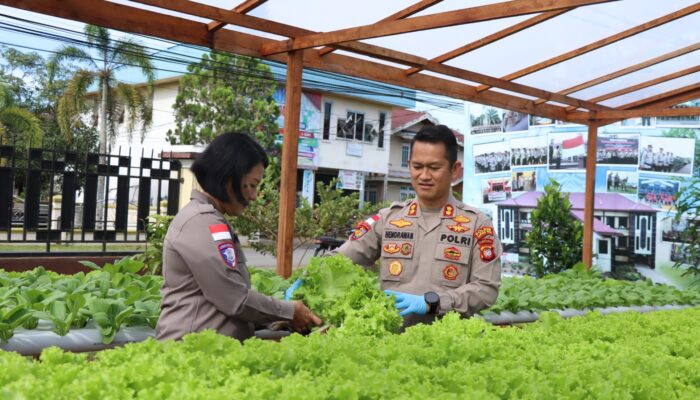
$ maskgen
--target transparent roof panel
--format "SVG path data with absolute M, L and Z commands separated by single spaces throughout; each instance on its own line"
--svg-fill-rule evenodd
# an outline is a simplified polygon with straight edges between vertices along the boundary
M 612 99 L 602 103 L 605 105 L 616 107 L 664 93 L 700 82 L 700 72 L 699 72 L 662 83 L 625 95 Z

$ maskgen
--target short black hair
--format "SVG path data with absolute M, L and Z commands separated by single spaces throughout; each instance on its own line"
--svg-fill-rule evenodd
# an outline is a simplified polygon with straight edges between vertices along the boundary
M 416 142 L 441 143 L 445 146 L 445 153 L 451 167 L 453 166 L 457 160 L 458 152 L 458 146 L 457 141 L 453 132 L 450 128 L 444 125 L 436 125 L 434 126 L 428 126 L 421 129 L 414 137 L 411 142 L 411 156 L 412 154 L 413 147 Z
M 267 155 L 261 145 L 259 144 L 247 134 L 235 132 L 227 132 L 216 137 L 197 158 L 191 168 L 197 180 L 204 191 L 221 201 L 229 203 L 230 199 L 226 192 L 226 185 L 231 182 L 233 192 L 238 202 L 243 205 L 249 205 L 241 190 L 241 183 L 243 176 L 251 171 L 256 165 L 261 164 L 266 168 L 269 163 Z

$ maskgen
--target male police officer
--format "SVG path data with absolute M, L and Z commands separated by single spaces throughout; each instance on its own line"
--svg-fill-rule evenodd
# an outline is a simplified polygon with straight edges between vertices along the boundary
M 395 295 L 396 306 L 405 318 L 405 327 L 420 322 L 432 322 L 436 316 L 454 310 L 465 316 L 469 316 L 493 304 L 497 297 L 501 279 L 501 246 L 490 220 L 477 209 L 456 200 L 451 194 L 451 182 L 459 176 L 462 167 L 457 158 L 457 143 L 452 131 L 444 125 L 426 127 L 417 133 L 412 142 L 410 164 L 412 183 L 417 195 L 416 199 L 395 203 L 359 224 L 349 240 L 337 250 L 360 265 L 371 266 L 377 259 L 381 260 L 380 273 L 381 287 L 390 295 Z

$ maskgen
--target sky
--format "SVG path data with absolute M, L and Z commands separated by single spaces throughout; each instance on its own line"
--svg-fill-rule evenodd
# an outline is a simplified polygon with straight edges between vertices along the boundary
M 500 76 L 558 55 L 695 3 L 691 0 L 624 0 L 579 8 L 453 60 L 447 64 L 493 76 Z M 700 42 L 700 13 L 695 13 L 649 31 L 516 80 L 517 82 L 548 90 L 556 91 L 679 48 Z M 251 15 L 310 29 L 329 31 L 365 24 L 370 24 L 416 2 L 416 0 L 384 0 L 380 1 L 356 0 L 350 3 L 324 0 L 271 0 L 252 11 Z M 528 18 L 523 16 L 366 40 L 365 42 L 431 58 Z M 589 98 L 692 66 L 700 65 L 700 50 L 580 92 L 576 96 Z M 700 81 L 700 73 L 696 73 L 611 100 L 605 104 L 615 106 Z M 0 28 L 10 20 L 3 16 L 18 17 L 77 30 L 83 29 L 81 23 L 0 6 Z M 432 105 L 417 103 L 417 109 L 428 111 L 441 122 L 463 132 L 467 131 L 467 119 L 465 110 L 442 110 Z M 0 42 L 9 45 L 21 45 L 44 49 L 55 49 L 58 44 L 49 40 L 0 30 Z M 498 2 L 491 0 L 446 0 L 416 15 L 424 15 Z M 231 8 L 243 0 L 201 0 L 200 2 L 223 8 Z M 165 49 L 171 44 L 139 37 L 149 47 Z M 234 29 L 277 39 L 281 37 L 230 26 L 224 29 Z M 482 105 L 471 103 L 467 107 L 472 114 L 480 114 Z M 114 2 L 148 8 L 152 8 L 124 0 Z M 159 10 L 174 15 L 181 14 Z

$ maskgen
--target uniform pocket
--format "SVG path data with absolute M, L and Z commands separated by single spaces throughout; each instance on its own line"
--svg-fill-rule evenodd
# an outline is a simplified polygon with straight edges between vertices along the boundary
M 443 244 L 441 243 L 436 246 L 434 267 L 433 274 L 433 281 L 440 285 L 448 287 L 457 287 L 466 283 L 469 273 L 469 262 L 471 255 L 470 247 L 453 244 Z

